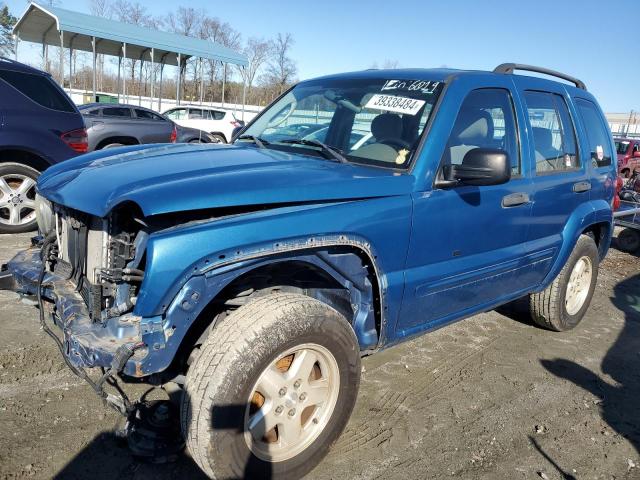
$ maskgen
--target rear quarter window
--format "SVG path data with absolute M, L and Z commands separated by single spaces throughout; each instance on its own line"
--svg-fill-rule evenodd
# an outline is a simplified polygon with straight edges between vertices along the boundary
M 59 111 L 68 112 L 75 112 L 75 108 L 69 99 L 62 93 L 48 76 L 7 70 L 0 70 L 0 79 L 7 83 L 34 102 L 46 108 Z
M 586 131 L 592 163 L 598 167 L 603 167 L 611 165 L 612 161 L 611 141 L 611 137 L 598 108 L 595 104 L 590 101 L 582 99 L 576 99 L 575 103 L 582 122 Z

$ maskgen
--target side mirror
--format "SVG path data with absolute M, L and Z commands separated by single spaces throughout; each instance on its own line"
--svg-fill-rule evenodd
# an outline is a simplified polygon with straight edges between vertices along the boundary
M 511 177 L 511 166 L 508 153 L 503 150 L 487 148 L 474 148 L 466 153 L 464 157 L 461 165 L 450 165 L 444 168 L 444 175 L 445 179 L 436 182 L 436 187 L 443 188 L 452 187 L 461 183 L 467 185 L 482 186 L 503 184 L 509 181 Z

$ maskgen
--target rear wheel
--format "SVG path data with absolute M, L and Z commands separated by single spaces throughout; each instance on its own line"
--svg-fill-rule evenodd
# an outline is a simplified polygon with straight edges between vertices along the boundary
M 530 310 L 533 321 L 545 328 L 556 331 L 565 331 L 574 328 L 582 319 L 590 303 L 596 284 L 599 265 L 598 249 L 592 237 L 587 235 L 581 235 L 562 270 L 554 280 L 551 285 L 541 292 L 530 295 Z
M 356 336 L 348 322 L 330 306 L 304 295 L 279 293 L 255 299 L 219 322 L 203 345 L 188 373 L 181 410 L 183 430 L 191 456 L 210 478 L 300 478 L 312 469 L 324 456 L 345 427 L 356 400 L 360 375 L 360 359 Z
M 2 163 L 0 167 L 0 233 L 18 233 L 31 231 L 36 229 L 35 196 L 35 185 L 40 172 L 30 167 L 17 163 Z

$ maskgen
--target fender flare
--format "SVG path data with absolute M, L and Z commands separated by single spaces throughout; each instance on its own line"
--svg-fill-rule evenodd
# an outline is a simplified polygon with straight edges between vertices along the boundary
M 384 295 L 386 291 L 384 279 L 375 261 L 376 257 L 367 241 L 352 235 L 338 235 L 310 238 L 302 240 L 288 240 L 255 247 L 238 255 L 234 252 L 214 254 L 215 263 L 203 258 L 198 264 L 202 267 L 191 271 L 192 275 L 185 281 L 162 315 L 140 318 L 140 331 L 142 339 L 149 348 L 149 354 L 136 365 L 134 376 L 139 377 L 161 372 L 170 366 L 190 328 L 207 307 L 228 285 L 241 276 L 263 266 L 288 261 L 299 261 L 311 264 L 325 272 L 351 293 L 351 299 L 358 307 L 351 322 L 362 350 L 377 349 L 385 337 L 386 321 L 384 313 Z M 323 254 L 328 247 L 349 247 L 365 255 L 366 261 L 373 267 L 376 283 L 370 286 L 371 295 L 367 295 L 362 288 L 346 278 L 339 265 L 334 265 Z M 379 332 L 375 329 L 376 309 L 380 312 Z
M 606 235 L 602 240 L 606 243 L 599 248 L 602 259 L 608 249 L 613 229 L 613 215 L 610 204 L 604 200 L 592 200 L 578 206 L 571 215 L 565 225 L 561 234 L 562 240 L 562 244 L 556 258 L 555 262 L 537 291 L 542 291 L 553 282 L 564 266 L 575 246 L 579 237 L 593 225 L 605 223 L 608 224 L 608 231 Z

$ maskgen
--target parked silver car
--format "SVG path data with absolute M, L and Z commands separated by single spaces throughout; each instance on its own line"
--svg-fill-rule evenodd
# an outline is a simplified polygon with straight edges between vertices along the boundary
M 199 130 L 180 126 L 153 110 L 138 106 L 121 104 L 87 104 L 79 107 L 80 112 L 83 116 L 87 130 L 90 151 L 125 145 L 161 143 L 217 143 L 217 139 L 209 133 Z

